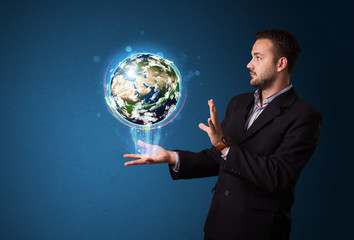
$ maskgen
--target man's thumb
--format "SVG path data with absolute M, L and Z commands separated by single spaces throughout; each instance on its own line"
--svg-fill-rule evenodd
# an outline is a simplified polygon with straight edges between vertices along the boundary
M 205 124 L 201 123 L 200 122 L 199 127 L 200 129 L 206 132 L 208 132 L 208 128 Z

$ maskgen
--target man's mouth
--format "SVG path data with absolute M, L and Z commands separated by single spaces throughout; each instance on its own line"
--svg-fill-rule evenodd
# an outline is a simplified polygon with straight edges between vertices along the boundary
M 255 72 L 251 71 L 250 70 L 250 74 L 253 78 L 253 76 L 256 76 Z

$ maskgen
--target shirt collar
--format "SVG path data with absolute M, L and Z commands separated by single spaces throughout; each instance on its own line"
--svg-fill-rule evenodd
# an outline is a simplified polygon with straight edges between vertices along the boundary
M 289 90 L 293 87 L 291 83 L 290 85 L 277 93 L 274 94 L 270 96 L 265 99 L 263 99 L 262 106 L 262 107 L 266 107 L 272 100 L 283 93 L 287 92 Z M 254 100 L 256 106 L 261 107 L 260 102 L 260 93 L 259 89 L 257 89 L 254 94 Z

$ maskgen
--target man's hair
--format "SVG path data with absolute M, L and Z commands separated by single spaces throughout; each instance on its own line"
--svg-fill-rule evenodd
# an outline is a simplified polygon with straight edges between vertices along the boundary
M 297 40 L 293 35 L 288 32 L 284 30 L 281 30 L 273 29 L 271 30 L 267 30 L 256 33 L 255 38 L 255 40 L 263 39 L 267 39 L 271 40 L 273 44 L 275 49 L 274 53 L 275 57 L 274 61 L 276 61 L 283 57 L 287 58 L 288 62 L 288 71 L 290 75 L 293 71 L 294 67 L 295 67 L 297 58 L 301 50 Z

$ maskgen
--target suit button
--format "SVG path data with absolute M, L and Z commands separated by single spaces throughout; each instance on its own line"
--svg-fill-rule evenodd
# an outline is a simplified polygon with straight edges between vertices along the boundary
M 227 189 L 224 193 L 225 196 L 229 196 L 230 195 L 230 191 L 228 190 Z

